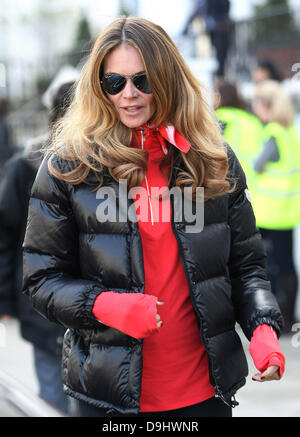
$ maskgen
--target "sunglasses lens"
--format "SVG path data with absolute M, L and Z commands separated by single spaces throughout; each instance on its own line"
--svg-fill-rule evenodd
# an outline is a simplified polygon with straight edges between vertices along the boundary
M 111 75 L 104 76 L 101 82 L 103 90 L 108 94 L 115 95 L 121 92 L 124 88 L 127 80 L 126 77 L 119 74 L 109 74 Z M 148 82 L 146 74 L 139 74 L 132 77 L 133 84 L 138 90 L 146 94 L 151 94 L 152 91 Z
M 151 94 L 152 92 L 152 91 L 148 82 L 147 77 L 145 74 L 140 74 L 142 75 L 137 75 L 133 77 L 133 82 L 136 88 L 140 91 L 147 94 Z
M 117 94 L 122 91 L 122 90 L 125 86 L 126 82 L 126 78 L 123 76 L 116 74 L 111 74 L 113 75 L 105 76 L 104 75 L 103 80 L 102 82 L 104 91 L 108 93 L 113 95 Z

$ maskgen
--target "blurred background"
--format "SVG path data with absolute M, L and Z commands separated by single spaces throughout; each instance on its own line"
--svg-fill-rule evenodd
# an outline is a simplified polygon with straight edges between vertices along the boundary
M 222 31 L 221 40 L 213 32 L 213 21 L 202 15 L 203 1 L 199 0 L 38 0 L 0 0 L 0 101 L 3 108 L 1 116 L 5 119 L 9 133 L 11 151 L 4 160 L 23 150 L 29 139 L 43 134 L 48 128 L 48 120 L 53 90 L 60 84 L 75 80 L 97 36 L 106 25 L 119 15 L 130 15 L 141 16 L 160 24 L 171 36 L 197 78 L 206 86 L 207 98 L 213 104 L 213 90 L 216 79 L 221 77 L 235 84 L 242 97 L 250 107 L 259 73 L 257 69 L 259 60 L 266 60 L 275 68 L 278 79 L 292 100 L 295 111 L 295 125 L 300 134 L 300 0 L 231 0 L 229 12 Z M 8 318 L 0 322 L 0 416 L 13 415 L 51 415 L 47 405 L 41 404 L 40 409 L 33 409 L 37 403 L 38 383 L 33 366 L 31 344 L 22 339 L 18 330 L 18 319 Z M 284 351 L 290 356 L 289 373 L 286 380 L 271 389 L 263 383 L 258 389 L 252 385 L 241 394 L 242 406 L 236 415 L 300 416 L 300 364 L 300 340 L 294 336 L 283 338 Z M 298 274 L 300 262 L 300 247 L 299 228 L 294 229 L 294 258 Z M 300 321 L 299 291 L 296 300 L 296 319 Z M 25 392 L 20 394 L 21 381 Z M 295 336 L 300 325 L 294 328 Z M 275 399 L 282 402 L 274 404 Z
M 182 53 L 203 82 L 209 85 L 213 73 L 217 68 L 215 60 L 215 50 L 206 31 L 203 18 L 196 15 L 192 17 L 197 8 L 198 0 L 154 0 L 150 2 L 146 0 L 67 0 L 62 1 L 54 0 L 16 0 L 12 2 L 8 0 L 0 0 L 0 95 L 9 99 L 9 121 L 13 128 L 14 141 L 17 147 L 22 147 L 26 138 L 37 132 L 42 131 L 47 120 L 46 111 L 41 98 L 55 77 L 63 69 L 72 76 L 72 69 L 80 68 L 80 63 L 88 54 L 94 39 L 113 18 L 121 14 L 139 15 L 149 19 L 163 26 L 178 45 Z M 251 90 L 251 71 L 258 58 L 267 58 L 275 63 L 290 89 L 299 108 L 299 83 L 296 79 L 300 68 L 300 29 L 300 0 L 230 0 L 230 11 L 231 26 L 226 68 L 226 77 L 237 82 L 247 98 Z M 187 30 L 187 23 L 190 19 L 190 24 Z

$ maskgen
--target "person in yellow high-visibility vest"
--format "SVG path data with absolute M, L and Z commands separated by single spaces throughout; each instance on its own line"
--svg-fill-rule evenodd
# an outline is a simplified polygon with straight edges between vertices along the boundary
M 251 192 L 255 183 L 256 173 L 253 168 L 253 160 L 259 152 L 263 137 L 263 125 L 260 119 L 246 109 L 246 105 L 241 97 L 235 84 L 223 79 L 219 79 L 216 84 L 214 96 L 214 107 L 217 118 L 222 123 L 224 140 L 231 146 L 237 156 L 246 175 L 248 188 Z
M 298 280 L 293 257 L 293 229 L 300 224 L 300 139 L 294 125 L 294 115 L 292 102 L 279 83 L 274 81 L 265 81 L 257 86 L 253 102 L 254 111 L 264 124 L 264 140 L 260 152 L 254 161 L 254 169 L 257 173 L 254 189 L 252 193 L 252 202 L 258 226 L 266 243 L 269 277 L 285 318 L 286 326 L 286 331 L 290 331 L 291 327 L 295 320 L 295 306 L 298 284 Z

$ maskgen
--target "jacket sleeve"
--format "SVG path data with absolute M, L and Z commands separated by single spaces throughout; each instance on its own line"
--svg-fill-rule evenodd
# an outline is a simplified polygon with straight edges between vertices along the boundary
M 78 231 L 69 199 L 68 185 L 54 177 L 48 172 L 48 162 L 50 155 L 44 158 L 37 175 L 31 193 L 26 231 L 23 246 L 23 292 L 30 296 L 35 309 L 49 320 L 61 324 L 67 328 L 80 329 L 87 329 L 99 327 L 99 323 L 92 313 L 93 304 L 96 297 L 101 291 L 101 284 L 94 281 L 84 279 L 80 277 L 80 271 L 78 249 Z M 53 163 L 62 169 L 65 163 L 55 155 Z
M 0 315 L 7 314 L 15 316 L 17 310 L 16 297 L 16 282 L 15 278 L 16 272 L 16 267 L 19 245 L 19 241 L 21 241 L 22 219 L 24 212 L 22 208 L 22 200 L 20 197 L 19 175 L 21 170 L 22 162 L 21 155 L 17 154 L 5 163 L 5 176 L 1 179 L 0 190 Z
M 279 307 L 268 280 L 266 270 L 266 256 L 263 241 L 260 233 L 257 227 L 244 172 L 233 151 L 229 148 L 229 161 L 230 175 L 236 183 L 236 188 L 234 192 L 229 195 L 229 223 L 231 230 L 231 249 L 229 266 L 229 270 L 232 287 L 232 297 L 235 309 L 236 319 L 249 341 L 251 340 L 253 332 L 258 325 L 267 324 L 273 327 L 279 337 L 283 324 L 283 319 Z

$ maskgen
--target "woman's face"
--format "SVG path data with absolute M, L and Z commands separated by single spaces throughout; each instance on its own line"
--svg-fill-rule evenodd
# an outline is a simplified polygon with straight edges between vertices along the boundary
M 266 123 L 270 121 L 270 111 L 266 105 L 258 98 L 254 98 L 252 104 L 253 111 L 256 116 L 264 123 Z
M 120 121 L 126 126 L 130 128 L 136 128 L 144 124 L 150 120 L 155 111 L 155 104 L 153 94 L 146 94 L 138 90 L 134 85 L 131 79 L 127 79 L 126 85 L 121 92 L 115 95 L 106 94 L 114 106 L 119 116 Z M 115 73 L 128 76 L 129 75 L 134 75 L 145 71 L 144 63 L 138 51 L 133 47 L 127 44 L 122 44 L 116 48 L 106 56 L 104 63 L 104 75 Z
M 265 80 L 271 79 L 270 78 L 270 74 L 267 69 L 260 67 L 258 67 L 254 69 L 251 74 L 252 75 L 252 79 L 255 83 L 259 83 Z

